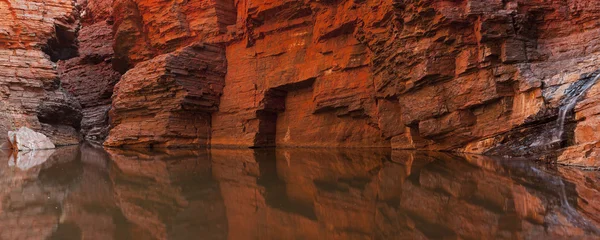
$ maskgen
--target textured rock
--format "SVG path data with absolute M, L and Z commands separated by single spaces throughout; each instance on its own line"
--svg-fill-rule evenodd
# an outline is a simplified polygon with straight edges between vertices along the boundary
M 317 147 L 385 147 L 399 149 L 437 150 L 534 157 L 549 153 L 563 163 L 595 166 L 599 138 L 595 132 L 597 122 L 595 110 L 597 86 L 584 95 L 573 113 L 568 111 L 564 137 L 550 142 L 548 133 L 557 131 L 556 117 L 569 98 L 578 94 L 580 85 L 598 72 L 600 9 L 587 1 L 529 1 L 463 0 L 455 1 L 417 0 L 400 2 L 391 0 L 352 1 L 264 0 L 193 1 L 101 0 L 78 1 L 80 13 L 72 2 L 56 0 L 45 3 L 3 0 L 0 34 L 2 56 L 0 74 L 0 130 L 5 132 L 15 127 L 25 126 L 47 133 L 57 145 L 78 142 L 75 132 L 80 131 L 90 140 L 104 141 L 107 146 L 166 147 L 230 146 L 245 147 L 288 146 Z M 57 73 L 52 61 L 59 60 Z M 80 104 L 72 104 L 70 93 Z M 49 13 L 40 16 L 39 8 Z
M 174 52 L 162 55 L 148 61 L 140 63 L 134 68 L 127 72 L 116 86 L 110 116 L 112 128 L 105 145 L 114 147 L 123 146 L 148 147 L 192 147 L 207 146 L 210 138 L 211 113 L 218 110 L 219 100 L 223 87 L 223 79 L 226 71 L 223 49 L 210 45 L 192 45 Z
M 120 74 L 112 68 L 113 49 L 112 16 L 112 1 L 102 0 L 87 0 L 82 8 L 81 18 L 82 24 L 78 39 L 78 52 L 79 56 L 65 61 L 59 61 L 58 70 L 63 87 L 74 96 L 81 105 L 83 117 L 80 122 L 82 134 L 89 140 L 103 142 L 108 134 L 109 127 L 108 116 L 114 85 L 119 81 Z
M 52 149 L 56 147 L 48 137 L 41 133 L 36 132 L 26 127 L 22 127 L 17 131 L 8 131 L 8 138 L 12 146 L 15 151 L 31 151 L 47 149 Z
M 74 42 L 77 28 L 76 9 L 72 0 L 32 1 L 9 0 L 0 2 L 0 130 L 0 134 L 4 135 L 10 130 L 15 130 L 23 126 L 48 134 L 44 123 L 54 128 L 70 128 L 72 134 L 68 138 L 58 139 L 51 138 L 58 145 L 79 143 L 79 139 L 75 130 L 79 124 L 72 125 L 68 124 L 80 121 L 79 107 L 60 86 L 53 61 L 68 58 L 74 55 Z M 7 146 L 3 139 L 0 146 Z
M 196 147 L 208 145 L 211 134 L 211 114 L 218 110 L 219 98 L 222 93 L 226 69 L 225 52 L 221 43 L 227 26 L 235 21 L 234 1 L 168 2 L 125 0 L 118 0 L 113 2 L 115 24 L 113 28 L 115 57 L 113 63 L 114 69 L 125 73 L 115 88 L 110 116 L 111 131 L 105 145 L 109 146 L 164 147 Z
M 386 0 L 370 1 L 312 2 L 288 0 L 260 2 L 240 1 L 238 7 L 237 35 L 227 45 L 228 72 L 219 112 L 213 115 L 212 145 L 261 146 L 384 146 L 396 148 L 446 150 L 499 154 L 524 155 L 540 150 L 522 151 L 524 144 L 519 144 L 515 133 L 528 128 L 526 136 L 535 137 L 543 132 L 531 127 L 552 120 L 566 88 L 583 74 L 595 71 L 592 65 L 596 56 L 595 51 L 585 51 L 598 38 L 593 34 L 599 30 L 592 22 L 600 16 L 596 9 L 583 3 L 570 6 L 566 3 L 534 1 L 527 2 L 517 1 L 407 1 L 400 4 Z M 563 30 L 574 24 L 586 27 L 580 32 Z M 569 77 L 557 82 L 559 74 Z M 573 45 L 566 43 L 577 38 Z
M 158 1 L 136 0 L 115 0 L 112 5 L 114 10 L 115 61 L 113 63 L 116 69 L 123 72 L 141 62 L 161 54 L 167 53 L 196 42 L 214 43 L 219 41 L 219 34 L 227 32 L 226 26 L 235 23 L 235 9 L 233 0 L 219 1 L 215 0 L 201 1 Z
M 389 141 L 381 137 L 374 115 L 377 109 L 373 86 L 373 77 L 369 67 L 371 54 L 367 46 L 352 35 L 357 29 L 359 12 L 350 9 L 364 4 L 348 1 L 338 4 L 319 2 L 308 4 L 302 1 L 270 1 L 266 3 L 245 1 L 238 3 L 239 12 L 237 26 L 243 33 L 227 46 L 228 73 L 219 112 L 213 116 L 213 133 L 211 144 L 216 145 L 261 146 L 283 145 L 304 146 L 356 146 L 371 147 L 390 146 Z
M 599 109 L 600 98 L 598 94 L 600 90 L 600 85 L 596 84 L 584 94 L 585 99 L 579 102 L 575 108 L 573 116 L 569 119 L 573 122 L 572 131 L 571 141 L 573 145 L 569 147 L 558 156 L 558 163 L 596 169 L 600 166 L 600 136 L 597 131 L 600 126 L 600 107 Z M 600 74 L 599 70 L 594 74 Z

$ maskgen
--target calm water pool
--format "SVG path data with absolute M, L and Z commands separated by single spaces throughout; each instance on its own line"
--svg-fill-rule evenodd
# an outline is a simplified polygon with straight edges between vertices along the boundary
M 600 237 L 600 173 L 567 168 L 553 169 L 549 166 L 523 161 L 496 160 L 479 156 L 456 156 L 440 153 L 369 150 L 310 150 L 294 149 L 262 150 L 176 150 L 162 151 L 106 150 L 88 145 L 20 155 L 17 160 L 7 152 L 0 152 L 0 239 L 494 239 L 562 239 L 567 238 L 592 239 Z

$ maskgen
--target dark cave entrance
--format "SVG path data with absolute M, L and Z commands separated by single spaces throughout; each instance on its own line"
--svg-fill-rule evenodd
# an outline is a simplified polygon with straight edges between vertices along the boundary
M 276 88 L 272 88 L 266 91 L 263 101 L 260 104 L 259 110 L 257 112 L 257 118 L 259 122 L 258 131 L 255 138 L 254 144 L 254 148 L 276 147 L 277 143 L 277 124 L 279 115 L 286 110 L 286 100 L 289 92 L 297 91 L 305 89 L 311 89 L 316 79 L 317 78 L 311 78 L 299 82 L 286 84 Z
M 78 56 L 77 35 L 77 30 L 68 28 L 68 26 L 57 24 L 55 26 L 55 36 L 49 39 L 46 45 L 42 47 L 42 51 L 47 54 L 50 58 L 52 62 L 56 62 L 60 60 L 65 60 L 73 58 Z

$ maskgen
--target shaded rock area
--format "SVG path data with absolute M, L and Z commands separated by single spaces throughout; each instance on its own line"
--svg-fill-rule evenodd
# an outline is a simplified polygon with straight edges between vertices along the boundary
M 81 104 L 83 117 L 80 121 L 81 133 L 87 140 L 99 142 L 103 142 L 108 135 L 109 127 L 108 112 L 110 108 L 114 85 L 118 82 L 121 74 L 112 69 L 113 56 L 112 9 L 110 0 L 87 0 L 79 7 L 82 8 L 80 15 L 81 23 L 78 40 L 78 57 L 58 62 L 58 68 L 59 76 L 63 86 L 68 92 L 75 96 L 76 100 Z
M 447 238 L 468 239 L 595 239 L 600 235 L 597 203 L 599 188 L 589 182 L 599 180 L 598 172 L 587 172 L 569 168 L 553 169 L 527 161 L 496 159 L 479 156 L 457 156 L 441 153 L 374 150 L 339 150 L 335 151 L 296 149 L 264 150 L 129 150 L 111 149 L 106 152 L 100 147 L 87 145 L 59 148 L 44 162 L 21 168 L 11 164 L 7 153 L 0 151 L 0 238 L 7 239 L 192 239 L 200 236 L 204 239 L 433 239 Z

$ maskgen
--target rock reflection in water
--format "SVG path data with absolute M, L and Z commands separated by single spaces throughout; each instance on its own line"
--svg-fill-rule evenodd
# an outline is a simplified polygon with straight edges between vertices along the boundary
M 599 173 L 566 168 L 554 170 L 529 162 L 496 160 L 479 156 L 454 156 L 450 154 L 375 150 L 317 150 L 295 149 L 263 150 L 168 150 L 162 151 L 106 150 L 89 145 L 58 149 L 41 164 L 22 169 L 9 163 L 10 153 L 0 153 L 0 239 L 433 239 L 446 238 L 469 239 L 490 239 L 595 238 L 599 236 L 600 214 Z
M 27 170 L 31 168 L 41 164 L 48 160 L 49 157 L 53 155 L 55 150 L 49 149 L 50 150 L 27 151 L 11 151 L 9 155 L 10 155 L 9 160 L 9 166 L 16 166 L 23 170 Z

